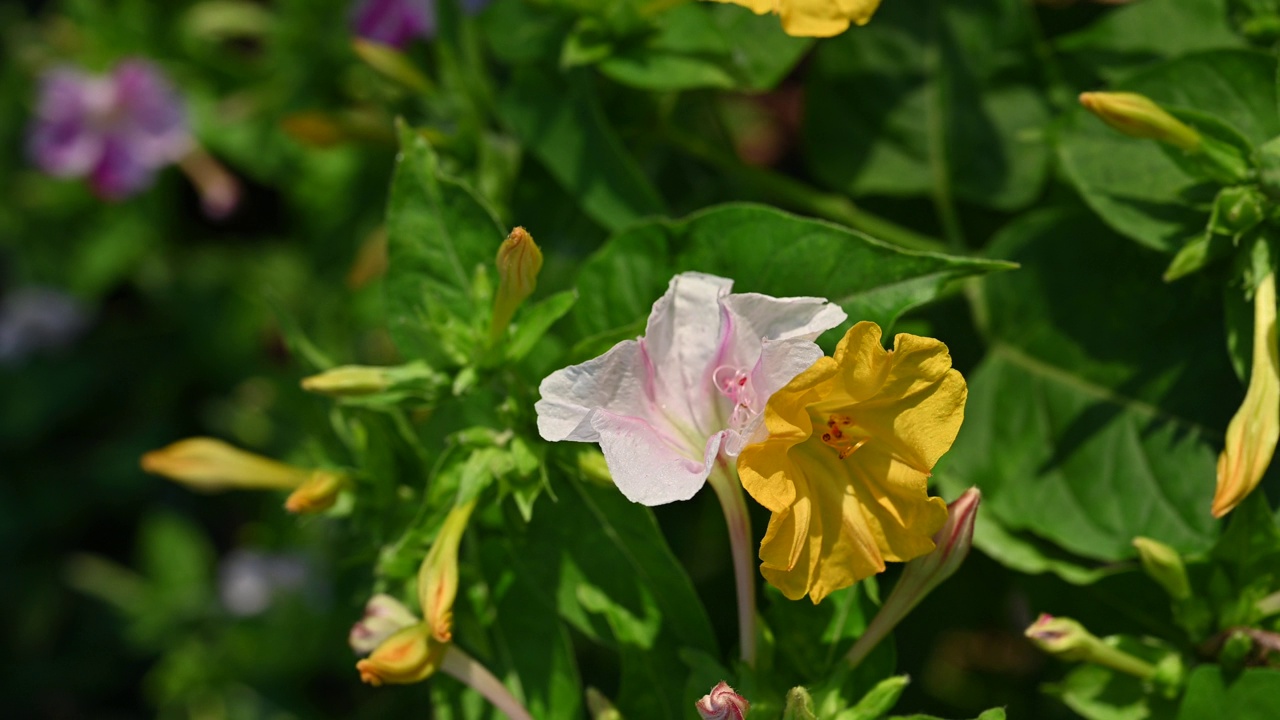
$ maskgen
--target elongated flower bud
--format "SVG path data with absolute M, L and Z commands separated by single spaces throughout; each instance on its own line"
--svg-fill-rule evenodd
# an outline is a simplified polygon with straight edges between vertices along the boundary
M 750 708 L 750 704 L 746 699 L 739 695 L 725 682 L 721 681 L 706 695 L 697 702 L 695 706 L 702 720 L 743 720 Z
M 424 623 L 431 631 L 435 639 L 441 642 L 448 642 L 451 638 L 452 610 L 458 586 L 458 550 L 461 538 L 475 504 L 474 500 L 453 509 L 449 514 L 420 568 L 418 578 L 418 589 L 420 604 L 425 618 Z
M 1152 139 L 1172 145 L 1186 151 L 1197 151 L 1203 139 L 1195 130 L 1178 120 L 1150 99 L 1140 94 L 1124 92 L 1087 92 L 1080 94 L 1079 101 L 1084 107 L 1111 127 L 1131 137 Z
M 320 512 L 333 506 L 341 492 L 346 486 L 348 482 L 346 475 L 336 472 L 316 469 L 304 483 L 294 490 L 286 500 L 285 506 L 288 511 L 296 514 Z
M 349 365 L 337 367 L 305 378 L 301 381 L 301 387 L 308 392 L 336 396 L 357 396 L 377 393 L 385 390 L 391 385 L 385 368 L 378 367 Z
M 1270 463 L 1280 436 L 1280 349 L 1277 344 L 1275 272 L 1264 277 L 1255 293 L 1255 312 L 1253 360 L 1249 384 L 1243 403 L 1228 425 L 1225 447 L 1217 463 L 1217 485 L 1212 504 L 1212 515 L 1222 517 L 1233 509 L 1256 488 Z
M 857 665 L 913 609 L 934 589 L 958 570 L 971 549 L 974 526 L 981 500 L 981 492 L 975 487 L 964 492 L 948 506 L 947 522 L 933 537 L 935 548 L 932 552 L 914 559 L 906 564 L 902 574 L 886 601 L 845 659 L 850 665 Z
M 1091 633 L 1078 622 L 1069 618 L 1052 616 L 1046 613 L 1041 615 L 1025 632 L 1025 636 L 1044 652 L 1068 661 L 1093 663 L 1142 678 L 1152 678 L 1156 672 L 1156 666 L 1108 644 Z
M 392 635 L 419 622 L 418 618 L 406 607 L 392 596 L 384 594 L 376 594 L 367 602 L 364 614 L 360 621 L 354 624 L 349 634 L 349 644 L 356 653 L 363 655 L 373 651 Z
M 1132 541 L 1139 554 L 1144 571 L 1165 589 L 1173 599 L 1180 600 L 1190 597 L 1191 591 L 1186 569 L 1181 556 L 1171 547 L 1149 538 L 1137 537 Z
M 543 261 L 542 251 L 523 227 L 516 227 L 503 242 L 498 251 L 496 261 L 499 274 L 499 284 L 494 303 L 491 330 L 491 341 L 501 338 L 519 305 L 534 292 Z
M 198 490 L 213 491 L 234 488 L 293 489 L 309 479 L 311 471 L 289 465 L 239 449 L 220 440 L 204 437 L 198 437 L 180 441 L 143 455 L 140 466 L 147 472 L 163 476 Z
M 422 681 L 434 673 L 439 667 L 448 644 L 435 641 L 429 627 L 423 622 L 403 629 L 391 635 L 366 658 L 359 661 L 356 666 L 363 682 L 376 686 L 387 684 L 408 684 Z

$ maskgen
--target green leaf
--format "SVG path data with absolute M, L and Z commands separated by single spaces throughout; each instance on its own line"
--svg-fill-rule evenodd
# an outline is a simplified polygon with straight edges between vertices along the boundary
M 1276 699 L 1280 697 L 1280 673 L 1273 669 L 1246 669 L 1238 674 L 1226 675 L 1220 667 L 1212 665 L 1202 665 L 1191 673 L 1182 703 L 1175 720 L 1268 720 L 1276 716 Z
M 1126 137 L 1078 107 L 1065 117 L 1058 148 L 1064 171 L 1088 203 L 1111 227 L 1140 243 L 1159 250 L 1175 251 L 1190 238 L 1198 236 L 1205 224 L 1215 189 L 1207 187 L 1155 142 Z M 1277 113 L 1276 60 L 1269 55 L 1243 50 L 1224 50 L 1188 55 L 1150 68 L 1116 85 L 1115 90 L 1144 94 L 1171 111 L 1191 111 L 1178 117 L 1196 126 L 1196 116 L 1209 116 L 1232 133 L 1257 146 L 1280 132 L 1280 117 Z M 1217 135 L 1211 126 L 1202 124 L 1198 129 Z
M 587 74 L 578 71 L 559 76 L 534 67 L 522 67 L 516 71 L 513 82 L 500 99 L 500 116 L 513 132 L 592 218 L 605 227 L 617 230 L 646 216 L 664 214 L 664 204 L 660 195 L 640 170 L 634 159 L 628 154 L 598 105 Z
M 665 291 L 671 277 L 682 270 L 695 270 L 733 278 L 735 292 L 761 292 L 777 296 L 824 296 L 839 304 L 850 314 L 850 322 L 869 319 L 888 329 L 902 312 L 933 299 L 944 286 L 954 279 L 1011 267 L 991 261 L 905 251 L 835 224 L 801 218 L 762 205 L 732 204 L 711 208 L 680 221 L 653 221 L 615 235 L 581 267 L 578 282 L 579 292 L 591 301 L 578 305 L 574 316 L 581 336 L 613 336 L 623 331 L 637 334 L 636 321 L 647 317 L 651 306 Z
M 509 361 L 518 361 L 527 355 L 535 345 L 549 330 L 554 323 L 568 313 L 577 301 L 577 292 L 571 290 L 558 293 L 527 308 L 521 313 L 513 336 L 504 354 Z
M 1047 175 L 1049 148 L 1042 135 L 1049 118 L 1047 102 L 1037 86 L 1036 63 L 1028 62 L 1034 37 L 1027 26 L 1027 9 L 1018 0 L 928 0 L 918 3 L 887 3 L 880 8 L 873 23 L 819 44 L 806 84 L 805 151 L 810 168 L 825 183 L 855 196 L 875 194 L 898 195 L 946 193 L 977 204 L 1007 210 L 1027 205 L 1038 195 Z
M 887 678 L 879 683 L 874 687 L 853 707 L 836 715 L 834 720 L 877 720 L 882 717 L 895 705 L 910 681 L 909 677 L 904 675 Z
M 761 91 L 772 89 L 794 66 L 812 44 L 812 39 L 791 37 L 779 31 L 777 18 L 769 15 L 759 16 L 736 7 L 691 3 L 678 6 L 657 16 L 653 31 L 639 41 L 625 42 L 599 64 L 601 72 L 618 82 L 652 91 L 675 91 L 699 88 L 713 88 Z
M 477 268 L 487 268 L 505 234 L 490 210 L 468 187 L 441 174 L 437 157 L 425 139 L 403 124 L 400 128 L 401 153 L 392 182 L 387 217 L 389 266 L 386 281 L 389 330 L 403 354 L 411 358 L 425 358 L 437 367 L 465 363 L 474 349 L 476 326 L 489 312 L 474 286 Z
M 483 546 L 483 562 L 492 595 L 487 601 L 486 608 L 491 608 L 493 621 L 489 629 L 492 656 L 498 666 L 492 668 L 534 717 L 550 720 L 577 720 L 581 717 L 583 693 L 572 644 L 567 629 L 558 617 L 555 605 L 541 600 L 536 589 L 528 586 L 528 578 L 509 569 L 505 549 L 495 542 Z
M 1209 513 L 1219 434 L 1237 399 L 1221 397 L 1220 388 L 1234 383 L 1217 339 L 1222 330 L 1209 284 L 1173 288 L 1159 281 L 1160 256 L 1116 239 L 1090 216 L 1049 210 L 1031 215 L 1007 228 L 992 244 L 992 253 L 1022 263 L 1022 271 L 986 279 L 978 306 L 992 350 L 970 376 L 965 425 L 937 472 L 955 487 L 977 485 L 984 491 L 983 516 L 998 521 L 998 530 L 1042 538 L 1081 558 L 1069 562 L 1088 571 L 1087 561 L 1116 561 L 1134 557 L 1131 539 L 1142 534 L 1186 552 L 1204 551 L 1212 544 L 1217 527 Z M 1033 547 L 1024 542 L 1015 548 L 1024 567 Z M 1062 556 L 1039 559 L 1044 569 L 1054 569 Z M 1211 338 L 1209 342 L 1188 344 L 1188 337 Z M 1077 572 L 1077 582 L 1097 578 Z
M 995 708 L 982 712 L 975 720 L 1005 720 L 1006 714 L 1003 708 Z M 887 720 L 945 720 L 936 716 L 921 714 L 907 716 L 893 716 Z
M 556 478 L 556 502 L 544 502 L 526 530 L 513 530 L 507 548 L 510 565 L 527 579 L 531 595 L 528 600 L 553 604 L 568 624 L 592 640 L 617 649 L 623 670 L 616 705 L 626 718 L 684 718 L 687 713 L 678 692 L 658 692 L 657 688 L 683 688 L 687 672 L 679 650 L 688 648 L 715 656 L 719 655 L 708 618 L 683 569 L 671 554 L 649 508 L 628 502 L 616 489 Z
M 1162 0 L 1158 2 L 1133 3 L 1111 10 L 1085 28 L 1060 38 L 1055 43 L 1056 48 L 1070 56 L 1072 64 L 1087 67 L 1107 80 L 1113 80 L 1140 67 L 1197 51 L 1243 47 L 1245 43 L 1233 29 L 1228 21 L 1227 0 Z
M 1081 664 L 1072 669 L 1062 682 L 1046 688 L 1047 692 L 1057 696 L 1080 716 L 1089 720 L 1173 720 L 1177 704 L 1153 692 L 1151 684 L 1138 678 L 1097 665 Z M 1123 648 L 1130 652 L 1134 646 L 1128 645 Z

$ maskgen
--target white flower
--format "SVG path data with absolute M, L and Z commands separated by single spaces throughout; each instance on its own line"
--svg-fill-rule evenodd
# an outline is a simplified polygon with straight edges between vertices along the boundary
M 824 331 L 842 323 L 847 315 L 837 306 L 821 298 L 776 298 L 754 293 L 730 294 L 732 280 L 690 271 L 673 277 L 665 294 L 653 306 L 643 338 L 621 342 L 599 358 L 552 373 L 540 385 L 541 400 L 536 405 L 540 435 L 549 441 L 599 442 L 616 485 L 629 500 L 652 506 L 690 498 L 701 488 L 720 453 L 733 458 L 761 427 L 761 417 L 767 398 L 823 355 L 813 340 Z

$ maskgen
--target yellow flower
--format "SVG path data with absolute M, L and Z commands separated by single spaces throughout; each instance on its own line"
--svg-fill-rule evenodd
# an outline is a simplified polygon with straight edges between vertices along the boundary
M 748 8 L 758 14 L 772 12 L 779 15 L 784 31 L 789 35 L 801 37 L 829 37 L 837 35 L 847 30 L 850 24 L 866 25 L 880 5 L 880 0 L 714 0 L 720 2 L 731 2 Z
M 952 368 L 948 348 L 937 340 L 904 334 L 896 335 L 893 352 L 881 347 L 881 331 L 876 324 L 862 321 L 848 331 L 832 357 L 823 357 L 771 397 L 764 412 L 768 438 L 743 449 L 738 468 L 744 488 L 773 514 L 760 549 L 763 576 L 792 600 L 808 594 L 815 603 L 834 591 L 884 570 L 886 561 L 904 562 L 932 551 L 932 537 L 948 519 L 945 501 L 927 495 L 927 480 L 935 463 L 950 447 L 962 422 L 967 390 L 963 377 Z

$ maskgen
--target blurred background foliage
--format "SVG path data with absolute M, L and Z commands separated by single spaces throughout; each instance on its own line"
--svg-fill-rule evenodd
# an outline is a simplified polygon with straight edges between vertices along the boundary
M 900 707 L 960 718 L 1003 704 L 1014 719 L 1075 716 L 1040 684 L 1063 678 L 1063 666 L 1038 654 L 1020 634 L 1040 611 L 1069 612 L 1096 633 L 1177 634 L 1165 595 L 1137 569 L 1131 538 L 1152 535 L 1186 553 L 1207 553 L 1220 531 L 1207 512 L 1217 449 L 1242 393 L 1249 321 L 1235 268 L 1223 262 L 1171 286 L 1160 279 L 1172 253 L 1203 228 L 1212 193 L 1154 146 L 1117 135 L 1075 106 L 1078 91 L 1130 87 L 1189 113 L 1210 113 L 1255 145 L 1280 133 L 1275 86 L 1280 7 L 1265 0 L 1139 0 L 1125 4 L 1004 0 L 888 0 L 870 25 L 822 41 L 784 36 L 774 19 L 728 5 L 682 4 L 660 13 L 643 3 L 495 0 L 476 16 L 440 0 L 438 35 L 405 51 L 417 77 L 353 52 L 347 0 L 68 0 L 0 5 L 0 329 L 32 287 L 65 293 L 70 331 L 0 356 L 0 545 L 6 705 L 14 717 L 373 718 L 452 707 L 460 689 L 450 680 L 378 691 L 359 684 L 345 636 L 369 592 L 373 546 L 352 540 L 362 527 L 279 513 L 279 499 L 246 492 L 204 497 L 140 472 L 141 453 L 190 435 L 216 435 L 259 453 L 304 463 L 343 453 L 331 403 L 297 388 L 322 362 L 401 363 L 388 320 L 384 220 L 401 116 L 435 147 L 441 170 L 470 184 L 506 226 L 525 225 L 546 251 L 540 298 L 577 285 L 583 295 L 557 351 L 576 363 L 630 334 L 683 258 L 624 254 L 625 241 L 604 241 L 650 216 L 683 217 L 719 202 L 756 201 L 859 230 L 900 247 L 1017 262 L 1022 268 L 964 284 L 937 281 L 928 304 L 882 324 L 943 339 L 972 386 L 967 424 L 934 479 L 947 498 L 976 483 L 987 493 L 977 547 L 963 571 L 923 603 L 896 635 L 897 669 L 914 677 Z M 131 55 L 156 61 L 182 91 L 197 140 L 241 182 L 240 203 L 226 219 L 206 218 L 196 189 L 174 169 L 136 198 L 104 204 L 84 184 L 41 175 L 23 151 L 40 71 L 64 62 L 99 71 Z M 719 647 L 732 646 L 735 629 L 727 544 L 715 502 L 706 491 L 690 502 L 656 509 L 658 522 L 704 605 Z M 576 626 L 569 638 L 584 684 L 617 693 L 617 663 Z M 773 628 L 823 627 L 832 609 L 776 605 Z M 725 238 L 724 264 L 747 263 L 760 246 Z M 368 411 L 360 421 L 394 436 L 394 416 Z M 413 466 L 402 447 L 377 449 L 391 468 Z M 473 558 L 478 576 L 499 577 L 500 556 Z M 484 596 L 457 621 L 487 624 Z M 1215 704 L 1200 701 L 1177 718 L 1211 717 Z M 560 487 L 560 501 L 539 506 L 553 520 L 573 495 Z M 635 295 L 609 287 L 622 268 Z

